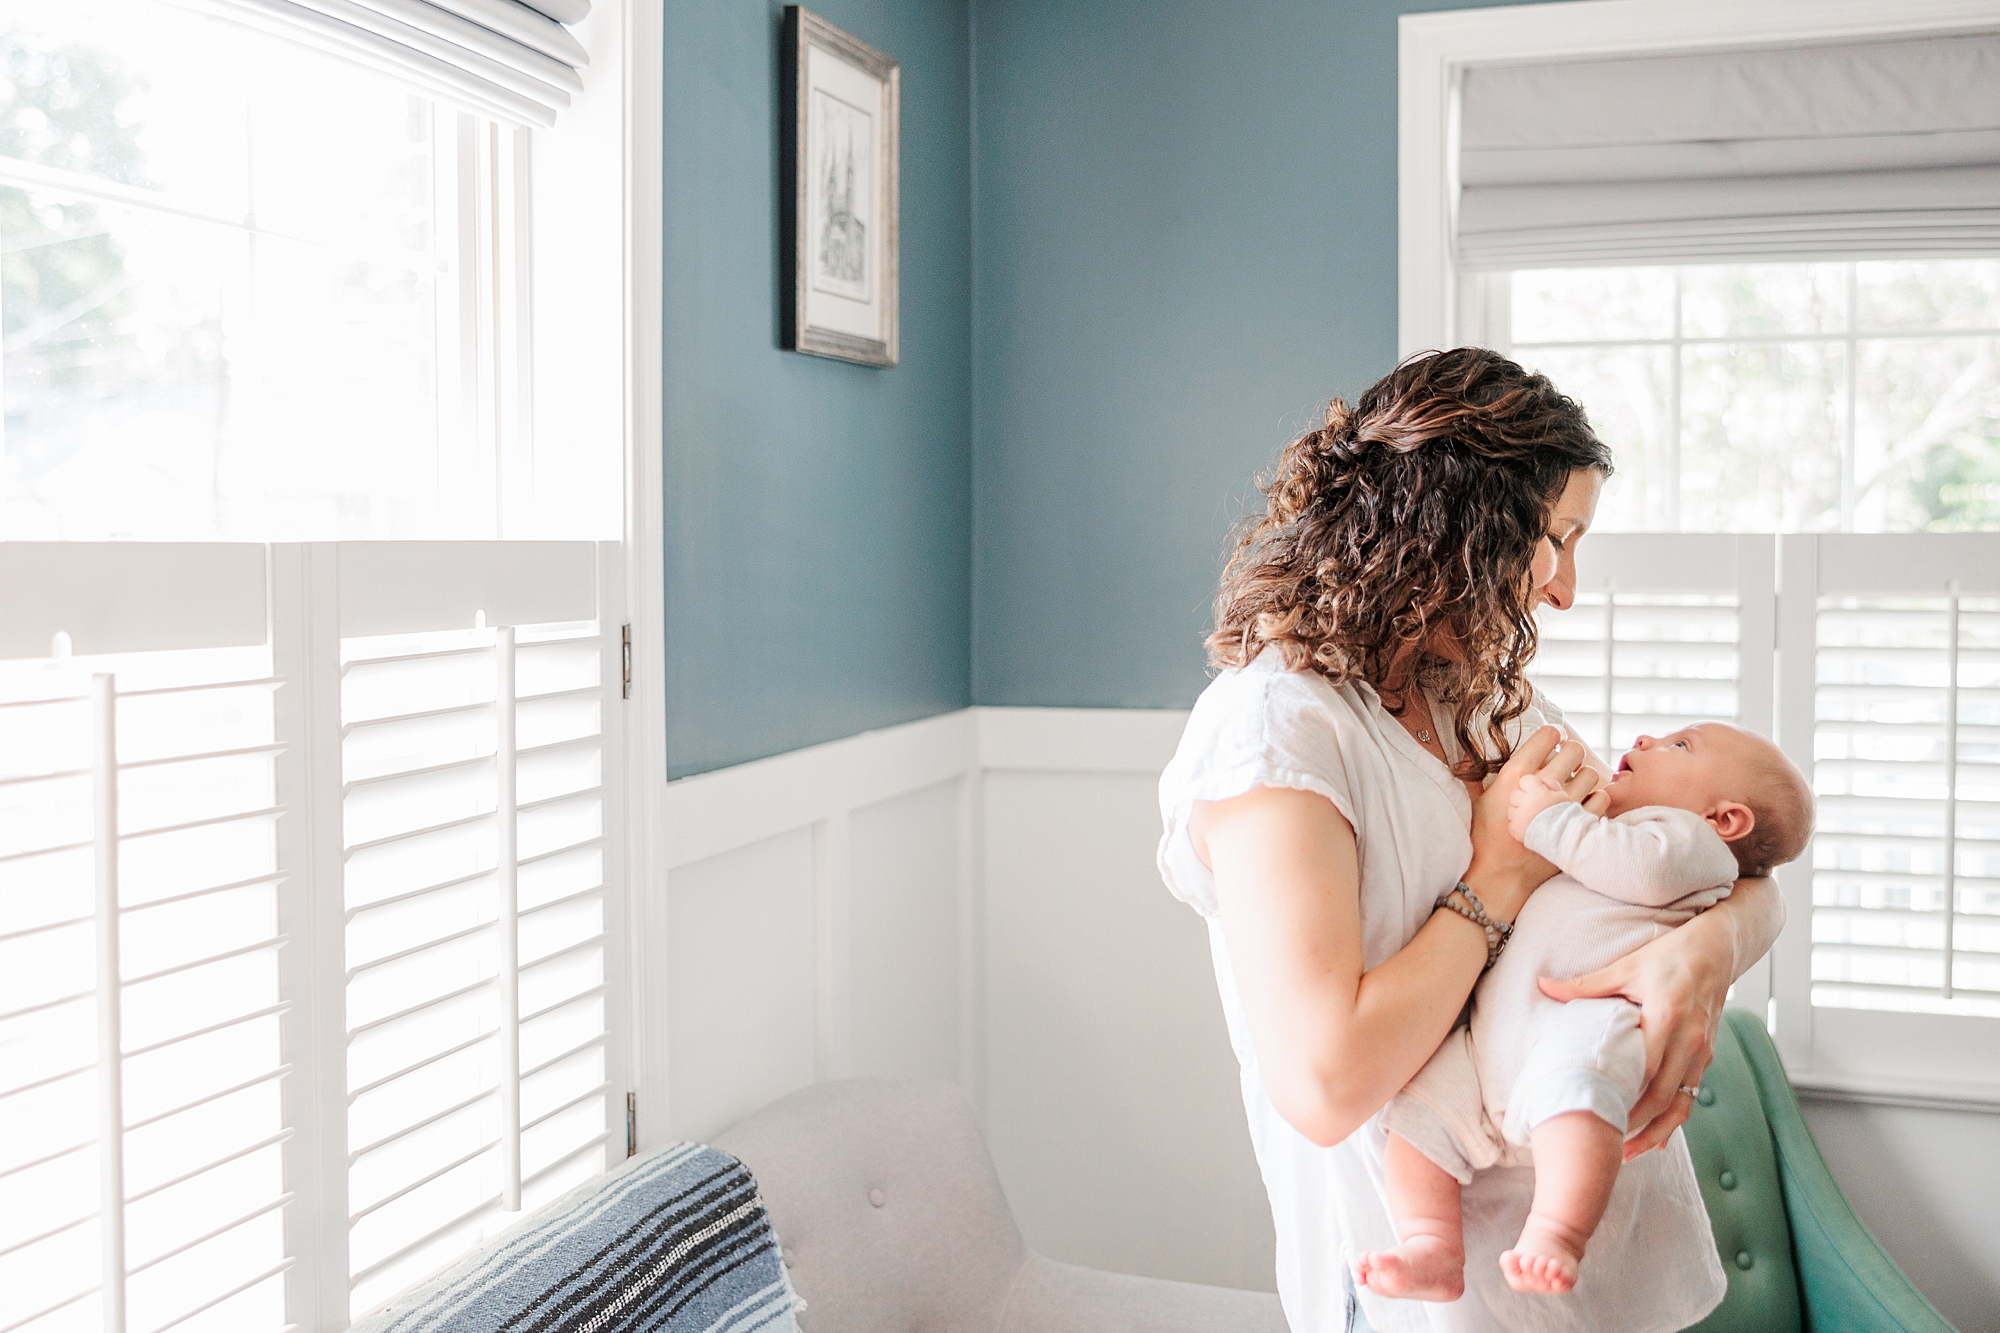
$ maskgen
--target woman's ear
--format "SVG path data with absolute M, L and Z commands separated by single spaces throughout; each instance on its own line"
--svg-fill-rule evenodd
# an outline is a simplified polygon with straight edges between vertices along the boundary
M 1755 814 L 1746 806 L 1738 802 L 1724 801 L 1705 816 L 1721 838 L 1726 842 L 1733 842 L 1747 835 L 1754 826 Z

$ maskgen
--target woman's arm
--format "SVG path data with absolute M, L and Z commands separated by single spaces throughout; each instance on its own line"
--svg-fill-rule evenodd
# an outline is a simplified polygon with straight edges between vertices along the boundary
M 1693 1099 L 1679 1092 L 1680 1086 L 1697 1086 L 1710 1061 L 1729 986 L 1769 950 L 1784 925 L 1785 910 L 1774 880 L 1740 879 L 1729 897 L 1680 927 L 1602 969 L 1568 981 L 1541 980 L 1542 991 L 1557 1000 L 1621 996 L 1641 1006 L 1648 1061 L 1648 1085 L 1631 1113 L 1630 1124 L 1644 1128 L 1626 1141 L 1626 1161 L 1665 1142 L 1691 1112 Z
M 1354 829 L 1327 798 L 1298 790 L 1259 788 L 1226 801 L 1198 804 L 1194 814 L 1195 848 L 1215 873 L 1223 933 L 1268 1095 L 1281 1115 L 1310 1140 L 1324 1146 L 1341 1141 L 1400 1090 L 1445 1038 L 1486 963 L 1484 931 L 1455 912 L 1437 911 L 1398 954 L 1373 970 L 1362 971 L 1358 853 Z M 1554 869 L 1507 836 L 1505 794 L 1527 772 L 1571 775 L 1580 761 L 1580 747 L 1557 745 L 1552 727 L 1521 747 L 1500 777 L 1474 805 L 1474 858 L 1465 880 L 1495 918 L 1510 923 L 1529 894 Z M 1572 776 L 1580 793 L 1595 784 L 1594 774 Z

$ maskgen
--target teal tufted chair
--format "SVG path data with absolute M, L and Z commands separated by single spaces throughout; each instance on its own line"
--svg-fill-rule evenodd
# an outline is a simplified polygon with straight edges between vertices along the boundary
M 1771 1038 L 1753 1014 L 1729 1009 L 1685 1134 L 1729 1282 L 1722 1304 L 1689 1333 L 1956 1333 L 1912 1284 L 1860 1223 L 1831 1176 L 1805 1123 Z

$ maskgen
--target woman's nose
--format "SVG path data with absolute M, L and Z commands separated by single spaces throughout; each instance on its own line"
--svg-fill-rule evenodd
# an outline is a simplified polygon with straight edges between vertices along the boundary
M 1555 570 L 1546 590 L 1549 602 L 1558 610 L 1567 610 L 1575 604 L 1577 572 L 1573 547 L 1566 546 L 1559 554 Z

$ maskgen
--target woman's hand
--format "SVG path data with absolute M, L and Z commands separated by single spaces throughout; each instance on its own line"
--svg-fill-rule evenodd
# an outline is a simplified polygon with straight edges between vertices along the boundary
M 1568 799 L 1581 800 L 1596 789 L 1599 775 L 1583 764 L 1588 752 L 1578 741 L 1564 741 L 1556 726 L 1544 726 L 1522 743 L 1483 791 L 1475 791 L 1472 830 L 1473 855 L 1465 879 L 1493 917 L 1511 924 L 1532 891 L 1555 873 L 1555 866 L 1528 850 L 1508 831 L 1509 801 L 1524 777 L 1535 776 L 1564 791 Z
M 1730 984 L 1769 949 L 1783 923 L 1783 908 L 1774 883 L 1767 879 L 1739 880 L 1730 897 L 1687 923 L 1599 970 L 1568 981 L 1540 979 L 1542 992 L 1558 1001 L 1618 996 L 1640 1005 L 1647 1056 L 1647 1083 L 1628 1120 L 1638 1130 L 1625 1141 L 1624 1159 L 1628 1162 L 1647 1150 L 1662 1146 L 1691 1113 L 1694 1099 L 1679 1089 L 1698 1086 L 1714 1054 L 1715 1041 Z

